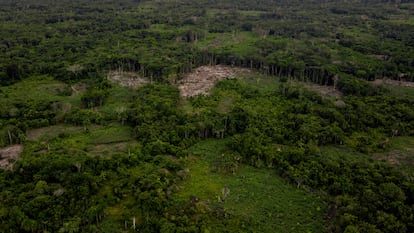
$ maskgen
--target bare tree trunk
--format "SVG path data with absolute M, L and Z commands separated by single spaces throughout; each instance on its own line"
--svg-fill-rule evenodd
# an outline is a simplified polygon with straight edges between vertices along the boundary
M 9 140 L 10 145 L 14 144 L 12 142 L 12 138 L 10 130 L 8 130 L 8 134 Z

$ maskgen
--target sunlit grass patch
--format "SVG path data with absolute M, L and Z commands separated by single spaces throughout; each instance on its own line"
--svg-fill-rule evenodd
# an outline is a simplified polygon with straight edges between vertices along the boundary
M 296 188 L 279 177 L 273 169 L 258 169 L 247 165 L 239 164 L 236 172 L 232 173 L 215 172 L 214 166 L 221 156 L 227 156 L 229 152 L 225 146 L 228 140 L 206 140 L 196 145 L 190 149 L 190 155 L 186 161 L 189 171 L 187 179 L 183 181 L 180 191 L 176 194 L 176 198 L 183 199 L 188 199 L 193 196 L 209 204 L 221 206 L 230 217 L 221 221 L 234 221 L 240 223 L 231 229 L 240 232 L 324 232 L 324 212 L 327 206 L 318 196 Z

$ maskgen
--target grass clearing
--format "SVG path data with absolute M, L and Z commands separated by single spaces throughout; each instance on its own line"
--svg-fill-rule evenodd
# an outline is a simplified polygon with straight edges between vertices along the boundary
M 208 203 L 216 203 L 222 206 L 227 213 L 233 218 L 237 219 L 241 222 L 235 230 L 238 232 L 324 232 L 324 213 L 327 207 L 325 203 L 318 196 L 296 188 L 292 185 L 287 183 L 277 175 L 274 170 L 268 169 L 259 169 L 249 166 L 240 164 L 237 171 L 234 174 L 230 173 L 216 173 L 211 171 L 214 163 L 222 156 L 227 156 L 226 146 L 227 140 L 207 140 L 199 143 L 190 149 L 191 154 L 186 161 L 189 171 L 188 179 L 183 182 L 181 189 L 176 195 L 177 198 L 188 200 L 191 195 L 196 197 Z
M 243 73 L 241 76 L 243 81 L 244 81 L 248 84 L 256 87 L 265 92 L 271 92 L 276 90 L 280 87 L 281 83 L 278 77 L 274 76 L 268 76 L 261 74 L 257 72 L 252 72 L 250 73 Z
M 1 87 L 0 89 L 5 98 L 16 100 L 37 100 L 39 101 L 44 100 L 51 101 L 55 100 L 59 100 L 62 98 L 58 96 L 59 90 L 65 88 L 66 84 L 54 80 L 50 77 L 44 76 L 39 76 L 23 80 L 17 83 L 10 86 Z
M 103 106 L 99 107 L 99 111 L 103 113 L 103 114 L 107 116 L 111 116 L 113 118 L 120 118 L 121 115 L 126 113 L 125 112 L 132 103 L 135 90 L 129 88 L 118 86 L 114 86 L 110 89 L 108 97 L 105 101 L 105 103 Z
M 255 44 L 258 40 L 256 36 L 253 32 L 239 32 L 235 33 L 209 33 L 206 37 L 196 43 L 197 47 L 201 49 L 215 49 L 218 51 L 224 50 L 230 52 L 234 52 L 242 54 L 251 54 L 257 51 L 255 49 Z
M 399 97 L 407 98 L 410 99 L 414 99 L 414 89 L 413 87 L 394 85 L 383 85 L 383 87 L 387 90 L 393 95 Z
M 88 154 L 92 156 L 109 156 L 113 154 L 118 152 L 125 153 L 129 153 L 131 148 L 135 145 L 136 141 L 130 141 L 126 142 L 121 142 L 106 144 L 99 144 L 92 146 L 88 148 Z
M 77 134 L 83 130 L 83 127 L 78 126 L 62 125 L 54 125 L 52 126 L 45 127 L 29 130 L 26 134 L 26 139 L 31 140 L 29 141 L 49 140 L 63 133 L 68 134 Z
M 11 104 L 20 103 L 26 103 L 30 101 L 39 102 L 59 102 L 63 105 L 69 105 L 70 107 L 73 105 L 80 106 L 81 100 L 80 101 L 81 95 L 70 95 L 72 91 L 70 86 L 64 83 L 57 81 L 52 78 L 48 76 L 36 76 L 21 81 L 15 84 L 8 86 L 0 87 L 0 106 L 7 106 Z
M 57 151 L 70 154 L 84 154 L 94 156 L 104 155 L 108 156 L 118 152 L 127 153 L 128 149 L 136 142 L 129 127 L 114 123 L 114 124 L 108 126 L 90 125 L 87 128 L 78 126 L 62 125 L 58 125 L 31 130 L 26 134 L 29 141 L 26 145 L 31 146 L 32 151 L 35 151 L 39 153 L 45 153 L 48 151 Z
M 87 135 L 88 139 L 88 143 L 93 144 L 105 144 L 123 142 L 129 141 L 133 140 L 132 133 L 130 127 L 124 126 L 119 126 L 121 125 L 117 126 L 113 126 L 101 128 L 93 131 L 90 131 Z

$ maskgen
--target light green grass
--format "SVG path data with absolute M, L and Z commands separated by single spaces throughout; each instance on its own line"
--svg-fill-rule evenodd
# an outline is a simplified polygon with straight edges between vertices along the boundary
M 83 127 L 77 126 L 65 125 L 61 124 L 63 125 L 56 125 L 45 127 L 30 130 L 26 132 L 26 139 L 32 141 L 40 141 L 38 140 L 46 141 L 51 139 L 63 133 L 68 134 L 77 134 L 83 131 Z
M 234 174 L 230 173 L 215 173 L 211 171 L 214 163 L 221 156 L 227 156 L 229 152 L 226 149 L 227 140 L 207 140 L 196 145 L 190 149 L 191 156 L 187 157 L 186 164 L 189 169 L 188 179 L 183 182 L 181 191 L 176 194 L 177 198 L 188 200 L 190 195 L 194 196 L 208 203 L 215 203 L 222 206 L 232 219 L 240 223 L 234 230 L 238 232 L 324 232 L 324 222 L 323 218 L 326 205 L 317 195 L 311 194 L 296 188 L 292 185 L 287 183 L 277 175 L 274 170 L 268 169 L 259 169 L 249 166 L 240 164 L 237 170 Z M 224 189 L 229 191 L 228 197 L 224 198 L 223 193 Z
M 60 153 L 71 154 L 75 155 L 80 154 L 92 156 L 111 156 L 119 152 L 124 153 L 128 153 L 128 148 L 132 147 L 135 142 L 130 127 L 119 125 L 115 123 L 107 126 L 91 125 L 84 127 L 65 125 L 60 125 L 45 127 L 29 131 L 28 134 L 29 141 L 26 142 L 27 148 L 32 148 L 31 151 L 37 151 L 43 153 L 50 151 Z
M 269 92 L 277 90 L 281 86 L 281 82 L 280 82 L 278 77 L 272 76 L 267 76 L 256 72 L 252 72 L 250 73 L 246 73 L 241 75 L 243 81 L 244 81 L 248 84 L 256 87 L 265 92 Z
M 50 77 L 42 75 L 44 76 L 37 76 L 26 79 L 19 82 L 10 86 L 0 87 L 0 106 L 9 106 L 10 104 L 21 103 L 26 103 L 30 101 L 39 102 L 60 102 L 63 104 L 68 104 L 71 106 L 80 106 L 81 100 L 80 102 L 81 95 L 72 94 L 71 96 L 65 96 L 62 94 L 64 90 L 70 88 L 67 84 L 57 81 Z
M 197 42 L 196 46 L 201 49 L 210 49 L 214 48 L 219 52 L 225 51 L 232 52 L 236 54 L 246 55 L 255 53 L 255 43 L 258 39 L 253 32 L 238 32 L 236 33 L 210 33 L 203 39 Z
M 119 86 L 114 84 L 110 91 L 108 96 L 103 106 L 99 107 L 99 111 L 103 113 L 105 116 L 113 118 L 118 118 L 119 114 L 123 113 L 124 112 L 131 106 L 135 90 L 125 87 Z
M 93 144 L 106 144 L 111 143 L 124 142 L 133 140 L 131 129 L 130 127 L 124 126 L 110 126 L 112 127 L 107 127 L 98 129 L 93 131 L 90 131 L 87 135 L 88 139 L 88 143 Z
M 392 95 L 409 99 L 414 99 L 414 89 L 413 87 L 409 87 L 392 85 L 383 85 L 384 88 L 389 91 Z
M 58 98 L 57 95 L 59 89 L 65 87 L 66 84 L 60 82 L 52 79 L 51 77 L 45 76 L 38 76 L 23 80 L 13 85 L 0 88 L 2 92 L 12 99 L 21 97 L 22 98 L 28 98 L 36 100 L 42 100 L 47 99 L 53 97 Z

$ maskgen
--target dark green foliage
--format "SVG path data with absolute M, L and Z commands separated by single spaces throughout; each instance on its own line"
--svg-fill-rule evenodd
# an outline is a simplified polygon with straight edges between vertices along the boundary
M 0 147 L 23 143 L 25 150 L 12 171 L 0 169 L 0 232 L 133 232 L 133 220 L 137 232 L 236 232 L 265 224 L 278 216 L 259 214 L 234 215 L 219 201 L 201 201 L 191 194 L 184 200 L 174 198 L 182 191 L 181 186 L 192 173 L 183 165 L 183 161 L 194 156 L 189 148 L 199 141 L 214 137 L 227 145 L 222 156 L 213 161 L 214 167 L 199 166 L 198 176 L 204 178 L 203 174 L 244 178 L 237 169 L 248 164 L 260 169 L 269 168 L 301 191 L 323 193 L 324 201 L 332 203 L 325 223 L 328 232 L 414 232 L 414 187 L 411 179 L 385 163 L 364 158 L 391 148 L 391 137 L 414 135 L 414 116 L 412 92 L 407 89 L 374 86 L 369 82 L 379 78 L 407 81 L 414 81 L 413 5 L 408 1 L 261 1 L 178 0 L 174 1 L 74 1 L 29 0 L 25 1 L 1 1 L 0 7 Z M 196 66 L 218 64 L 250 68 L 269 76 L 265 79 L 255 72 L 250 79 L 221 81 L 210 95 L 181 99 L 175 83 Z M 110 84 L 105 78 L 109 71 L 132 71 L 152 83 L 136 89 L 128 89 Z M 295 80 L 335 87 L 345 95 L 336 97 L 343 105 L 296 85 Z M 283 195 L 266 191 L 259 196 L 271 200 L 272 195 Z M 86 86 L 86 90 L 71 85 L 79 82 Z M 335 150 L 325 153 L 326 145 L 334 146 Z M 253 183 L 263 181 L 256 176 Z M 240 205 L 231 211 L 243 210 Z M 296 228 L 283 229 L 294 233 Z M 272 229 L 267 227 L 252 230 Z
M 338 89 L 346 95 L 355 95 L 362 96 L 373 95 L 379 92 L 378 87 L 374 87 L 368 82 L 364 80 L 361 80 L 351 76 L 342 76 L 339 81 L 337 87 L 338 85 Z
M 94 88 L 94 89 L 89 90 L 83 95 L 81 99 L 85 106 L 89 108 L 91 108 L 101 106 L 103 105 L 104 101 L 108 94 L 105 90 L 98 89 Z
M 330 229 L 335 232 L 380 230 L 386 233 L 396 229 L 401 232 L 411 232 L 413 185 L 399 172 L 384 163 L 336 157 L 336 151 L 326 156 L 318 146 L 329 145 L 342 145 L 364 152 L 382 151 L 388 147 L 387 137 L 397 130 L 399 134 L 409 134 L 412 130 L 414 115 L 410 106 L 411 100 L 382 94 L 369 96 L 344 96 L 345 107 L 337 109 L 332 102 L 293 84 L 272 79 L 248 78 L 244 80 L 225 80 L 219 83 L 210 96 L 200 96 L 185 100 L 180 99 L 178 89 L 170 85 L 158 84 L 147 85 L 135 90 L 133 100 L 126 110 L 126 121 L 129 126 L 122 126 L 122 139 L 113 138 L 121 128 L 93 130 L 98 125 L 109 125 L 119 120 L 108 117 L 102 109 L 106 104 L 89 109 L 73 108 L 65 114 L 65 122 L 83 127 L 77 138 L 70 133 L 60 133 L 44 141 L 33 144 L 24 142 L 24 132 L 18 128 L 11 126 L 18 123 L 6 117 L 1 121 L 4 145 L 23 142 L 28 148 L 22 160 L 16 163 L 13 171 L 0 171 L 2 207 L 0 219 L 3 227 L 11 232 L 50 231 L 65 231 L 70 228 L 75 232 L 94 232 L 98 227 L 110 232 L 124 229 L 129 230 L 132 225 L 132 218 L 136 217 L 136 228 L 144 232 L 149 232 L 172 229 L 188 232 L 198 232 L 202 229 L 236 229 L 241 220 L 218 205 L 176 201 L 172 196 L 179 191 L 179 184 L 189 175 L 179 160 L 189 155 L 188 148 L 196 142 L 206 138 L 227 138 L 226 156 L 213 161 L 212 172 L 224 175 L 235 174 L 243 162 L 261 169 L 271 168 L 298 188 L 306 190 L 321 190 L 331 196 L 325 200 L 332 202 L 332 212 L 328 213 Z M 91 157 L 89 144 L 114 143 L 130 140 L 128 127 L 138 142 L 126 152 L 110 153 L 109 157 Z M 48 113 L 50 103 L 32 103 L 12 115 L 24 120 L 21 127 L 30 127 L 26 124 Z M 93 89 L 113 94 L 114 87 L 103 82 L 96 82 Z M 191 111 L 182 109 L 183 101 L 187 101 Z M 223 223 L 212 228 L 206 226 L 218 222 Z M 8 131 L 12 132 L 12 142 L 8 141 Z M 268 82 L 274 84 L 261 86 L 260 82 Z
M 20 69 L 17 64 L 11 64 L 6 67 L 7 80 L 2 80 L 2 84 L 11 84 L 15 82 L 20 80 L 22 77 Z
M 332 77 L 340 71 L 367 80 L 373 80 L 380 77 L 413 80 L 413 43 L 411 33 L 413 29 L 409 3 L 402 3 L 397 9 L 394 4 L 375 2 L 366 3 L 328 2 L 321 3 L 290 1 L 273 2 L 264 0 L 259 3 L 245 1 L 231 2 L 225 1 L 213 3 L 215 7 L 211 7 L 211 1 L 197 1 L 181 0 L 177 2 L 155 2 L 129 1 L 107 2 L 103 4 L 88 2 L 87 7 L 79 7 L 83 2 L 60 1 L 58 5 L 48 0 L 31 2 L 30 7 L 8 2 L 3 4 L 4 10 L 0 16 L 4 21 L 0 46 L 2 53 L 1 59 L 3 66 L 0 73 L 1 84 L 8 85 L 32 74 L 49 74 L 66 82 L 89 78 L 105 70 L 122 70 L 135 71 L 151 79 L 166 82 L 181 77 L 183 73 L 200 64 L 225 64 L 256 68 L 268 74 L 290 76 L 332 86 Z M 11 16 L 4 12 L 12 12 Z
M 6 172 L 1 177 L 9 176 L 8 180 L 2 180 L 2 203 L 1 230 L 13 232 L 26 232 L 46 230 L 54 232 L 61 231 L 70 224 L 75 224 L 77 229 L 73 231 L 91 232 L 90 225 L 99 225 L 105 213 L 105 208 L 114 204 L 126 195 L 130 195 L 136 199 L 142 213 L 137 212 L 134 214 L 145 214 L 159 213 L 166 205 L 166 199 L 165 192 L 174 182 L 172 175 L 181 168 L 180 164 L 165 157 L 161 158 L 155 157 L 153 161 L 141 162 L 137 158 L 121 156 L 111 160 L 78 155 L 44 154 L 24 161 L 16 166 L 13 174 Z M 19 195 L 9 195 L 11 190 L 19 190 Z M 110 183 L 112 189 L 105 191 L 101 190 Z M 150 221 L 144 226 L 151 227 Z
M 131 110 L 128 114 L 128 121 L 134 126 L 136 137 L 145 142 L 157 141 L 157 139 L 174 144 L 178 143 L 178 136 L 174 129 L 178 123 L 177 109 L 176 109 L 179 99 L 178 90 L 174 87 L 163 85 L 148 85 L 141 88 L 138 92 Z

